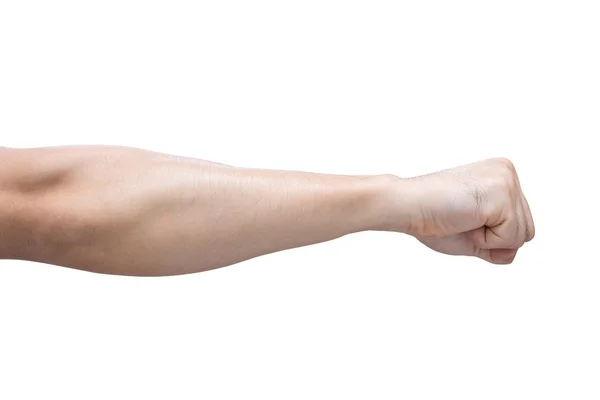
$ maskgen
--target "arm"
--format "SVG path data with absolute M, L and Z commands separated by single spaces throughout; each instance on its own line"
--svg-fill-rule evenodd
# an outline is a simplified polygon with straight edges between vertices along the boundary
M 131 148 L 99 146 L 27 149 L 4 149 L 0 161 L 0 256 L 41 262 L 103 273 L 152 276 L 191 273 L 222 267 L 269 253 L 331 240 L 347 234 L 368 230 L 387 230 L 412 234 L 434 249 L 453 254 L 476 255 L 494 262 L 507 262 L 506 257 L 494 260 L 486 242 L 484 216 L 475 215 L 479 197 L 469 194 L 469 183 L 448 182 L 448 177 L 434 175 L 442 184 L 429 178 L 403 179 L 390 175 L 368 176 L 341 176 L 292 171 L 280 171 L 239 168 Z M 449 214 L 443 202 L 426 206 L 430 216 L 422 210 L 433 192 L 441 198 L 465 185 L 464 207 L 472 218 L 467 224 L 452 210 L 449 218 L 460 221 L 444 223 L 441 214 Z M 515 250 L 533 234 L 531 229 L 517 237 L 510 231 L 505 242 L 492 244 Z M 456 235 L 464 233 L 481 242 L 477 248 L 458 248 Z M 514 221 L 510 210 L 505 218 Z M 523 225 L 529 220 L 518 220 Z

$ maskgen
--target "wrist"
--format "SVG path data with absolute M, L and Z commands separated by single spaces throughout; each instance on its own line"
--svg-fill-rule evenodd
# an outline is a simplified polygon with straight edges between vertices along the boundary
M 389 231 L 410 234 L 413 232 L 419 220 L 419 208 L 417 198 L 417 191 L 413 180 L 399 177 L 391 174 L 374 176 L 373 179 L 374 193 L 373 195 L 371 205 L 372 210 L 370 224 L 367 230 L 380 231 Z

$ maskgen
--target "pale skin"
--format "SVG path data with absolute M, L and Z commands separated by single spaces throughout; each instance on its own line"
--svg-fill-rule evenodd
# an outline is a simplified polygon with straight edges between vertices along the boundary
M 391 231 L 411 235 L 432 249 L 446 254 L 477 257 L 494 264 L 510 264 L 523 244 L 533 239 L 535 232 L 533 219 L 513 164 L 505 158 L 490 159 L 418 177 L 401 177 L 393 175 L 352 176 L 319 174 L 307 172 L 242 168 L 133 148 L 109 146 L 69 146 L 25 149 L 0 148 L 0 258 L 32 261 L 106 274 L 141 276 L 159 276 L 189 274 L 223 267 L 278 251 L 320 243 L 363 231 Z

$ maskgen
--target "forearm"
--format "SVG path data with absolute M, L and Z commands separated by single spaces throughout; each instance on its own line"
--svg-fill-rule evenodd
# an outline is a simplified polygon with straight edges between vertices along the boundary
M 258 256 L 282 250 L 326 241 L 359 231 L 384 228 L 387 218 L 385 193 L 393 176 L 346 176 L 227 167 L 221 165 L 127 148 L 97 147 L 77 147 L 57 149 L 37 149 L 36 165 L 27 168 L 45 170 L 48 180 L 20 185 L 13 197 L 30 206 L 28 210 L 16 210 L 22 226 L 20 230 L 27 240 L 12 244 L 15 257 L 99 272 L 132 275 L 166 275 L 196 272 L 225 266 Z M 394 221 L 396 225 L 401 226 L 405 221 Z

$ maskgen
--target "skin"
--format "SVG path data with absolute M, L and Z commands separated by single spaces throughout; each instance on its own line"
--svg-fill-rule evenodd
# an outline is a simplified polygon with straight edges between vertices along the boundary
M 534 222 L 513 164 L 505 158 L 490 159 L 419 177 L 403 178 L 394 175 L 350 176 L 241 168 L 133 148 L 104 146 L 74 146 L 24 149 L 0 148 L 0 258 L 34 261 L 100 273 L 139 276 L 179 275 L 215 269 L 274 252 L 319 243 L 350 234 L 370 230 L 399 232 L 413 236 L 434 250 L 453 255 L 474 256 L 495 264 L 510 264 L 520 247 L 535 236 Z

